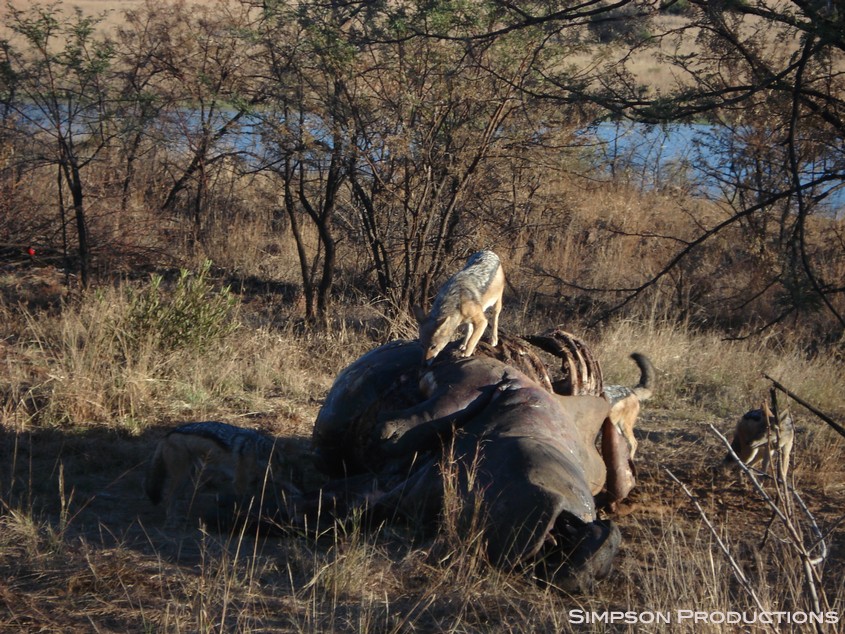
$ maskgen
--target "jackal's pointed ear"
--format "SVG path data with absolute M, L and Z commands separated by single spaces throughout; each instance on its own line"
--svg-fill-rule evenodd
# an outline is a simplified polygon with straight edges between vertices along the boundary
M 419 324 L 422 324 L 426 319 L 426 314 L 420 306 L 414 303 L 411 308 L 414 316 Z

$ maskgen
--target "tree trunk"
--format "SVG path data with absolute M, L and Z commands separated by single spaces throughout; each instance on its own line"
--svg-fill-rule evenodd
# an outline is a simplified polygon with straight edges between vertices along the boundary
M 67 162 L 63 165 L 65 172 L 65 176 L 71 195 L 77 233 L 79 253 L 79 267 L 81 287 L 87 290 L 90 280 L 90 257 L 89 240 L 85 215 L 83 189 L 81 177 L 78 166 L 72 162 Z
M 294 170 L 288 158 L 285 162 L 284 185 L 284 206 L 289 218 L 292 233 L 295 243 L 300 266 L 305 304 L 305 319 L 313 322 L 314 315 L 313 296 L 314 294 L 310 268 L 298 218 L 296 214 L 294 197 L 291 185 L 294 174 Z

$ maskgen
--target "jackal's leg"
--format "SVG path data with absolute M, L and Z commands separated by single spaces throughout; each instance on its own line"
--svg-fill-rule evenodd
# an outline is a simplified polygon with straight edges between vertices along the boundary
M 630 449 L 630 458 L 633 462 L 637 450 L 638 444 L 633 432 L 640 409 L 639 401 L 633 393 L 627 396 L 616 403 L 611 410 L 610 417 L 619 431 L 626 439 Z
M 773 453 L 776 449 L 770 445 L 765 445 L 761 450 L 759 455 L 761 456 L 759 462 L 761 463 L 760 470 L 765 473 L 768 473 L 770 464 L 773 464 Z
M 745 450 L 739 456 L 749 468 L 753 466 L 762 459 L 765 459 L 766 448 L 751 444 L 745 448 Z
M 488 324 L 488 321 L 484 315 L 483 311 L 479 311 L 470 324 L 471 337 L 469 338 L 467 346 L 462 355 L 464 357 L 470 357 L 473 353 Z
M 467 328 L 466 334 L 460 347 L 460 351 L 464 352 L 467 350 L 468 344 L 473 334 L 474 329 L 473 322 L 466 322 Z M 463 356 L 468 356 L 467 354 Z
M 498 345 L 498 334 L 499 316 L 502 309 L 502 298 L 500 295 L 493 307 L 493 315 L 492 336 L 491 343 L 494 348 Z

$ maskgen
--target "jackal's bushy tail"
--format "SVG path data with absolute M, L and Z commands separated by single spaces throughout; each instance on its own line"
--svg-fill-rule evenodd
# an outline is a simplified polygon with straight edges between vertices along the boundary
M 651 362 L 645 355 L 635 352 L 630 355 L 640 370 L 641 375 L 639 383 L 632 388 L 639 401 L 644 401 L 650 398 L 653 394 L 655 378 L 656 373 L 654 367 Z
M 147 495 L 154 504 L 158 504 L 161 500 L 165 481 L 167 473 L 166 465 L 162 453 L 163 443 L 159 443 L 153 456 L 148 466 L 144 481 L 144 488 Z

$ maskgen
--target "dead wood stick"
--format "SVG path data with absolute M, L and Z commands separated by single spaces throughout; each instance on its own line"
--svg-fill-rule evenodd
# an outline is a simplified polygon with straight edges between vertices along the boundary
M 845 429 L 831 418 L 790 391 L 777 381 L 764 373 L 763 375 L 766 379 L 770 380 L 775 387 L 820 418 L 829 425 L 842 436 L 845 437 Z

